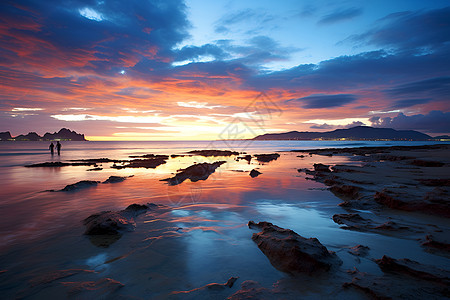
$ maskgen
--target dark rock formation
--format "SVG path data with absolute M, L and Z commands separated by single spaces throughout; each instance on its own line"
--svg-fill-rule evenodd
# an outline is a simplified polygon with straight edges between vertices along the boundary
M 113 293 L 124 286 L 124 284 L 110 278 L 104 278 L 97 281 L 73 282 L 62 282 L 63 285 L 69 289 L 68 292 L 69 296 L 74 297 L 80 299 L 106 299 L 111 298 Z
M 77 191 L 77 190 L 89 187 L 96 186 L 100 181 L 83 180 L 78 182 L 77 183 L 68 185 L 59 191 L 69 192 L 73 191 Z
M 85 161 L 87 162 L 76 162 L 72 163 L 60 162 L 47 162 L 35 164 L 27 165 L 24 166 L 26 167 L 55 167 L 74 166 L 93 166 L 97 164 L 95 162 L 91 162 Z
M 318 163 L 313 165 L 314 169 L 314 171 L 319 172 L 324 172 L 329 173 L 331 172 L 328 165 L 320 164 L 322 163 Z
M 274 160 L 276 160 L 281 156 L 277 153 L 274 153 L 270 154 L 256 154 L 254 155 L 256 158 L 258 162 L 270 162 Z
M 257 282 L 250 280 L 246 280 L 241 285 L 241 289 L 237 291 L 227 299 L 230 300 L 234 300 L 255 299 L 284 299 L 281 294 L 263 287 Z
M 125 177 L 119 176 L 111 176 L 103 182 L 104 184 L 107 183 L 116 183 L 121 182 L 127 179 L 128 178 L 132 177 L 135 175 L 132 175 L 128 176 L 123 176 Z
M 424 280 L 442 284 L 447 287 L 450 286 L 450 272 L 445 270 L 439 269 L 435 267 L 421 264 L 417 262 L 407 259 L 394 259 L 385 255 L 380 259 L 374 261 L 376 262 L 383 272 L 389 273 L 393 273 L 410 276 L 416 279 Z
M 135 159 L 125 163 L 121 165 L 118 165 L 114 164 L 111 168 L 119 169 L 128 168 L 155 168 L 159 166 L 160 165 L 165 164 L 169 157 L 166 155 L 158 155 L 151 154 L 147 155 L 144 155 L 145 159 Z
M 83 222 L 86 227 L 85 233 L 83 234 L 90 235 L 115 235 L 120 234 L 127 231 L 133 231 L 136 225 L 134 219 L 134 218 L 150 209 L 156 209 L 159 207 L 155 204 L 147 205 L 132 204 L 125 209 L 126 210 L 111 212 L 113 211 L 104 211 L 90 216 L 83 221 Z
M 432 161 L 424 160 L 414 159 L 411 164 L 416 166 L 427 167 L 441 167 L 445 165 L 444 163 L 436 161 Z
M 171 293 L 172 295 L 185 294 L 191 294 L 202 291 L 220 291 L 233 287 L 234 284 L 238 278 L 239 277 L 230 277 L 226 283 L 218 284 L 220 283 L 211 283 L 199 288 L 194 289 L 186 291 L 175 291 Z M 201 298 L 212 296 L 210 295 L 205 295 L 202 297 L 198 297 Z
M 361 245 L 357 245 L 357 246 L 352 247 L 347 251 L 351 254 L 357 256 L 367 256 L 370 249 L 369 247 Z
M 342 263 L 335 253 L 328 251 L 326 247 L 321 244 L 316 238 L 304 238 L 293 231 L 288 229 L 284 229 L 267 222 L 261 222 L 257 224 L 252 221 L 248 223 L 249 228 L 260 228 L 261 232 L 253 234 L 252 239 L 258 246 L 261 251 L 266 255 L 273 266 L 277 269 L 284 272 L 292 274 L 303 273 L 312 274 L 321 271 L 328 271 L 333 266 L 339 265 Z
M 205 180 L 213 173 L 214 173 L 216 168 L 225 163 L 225 161 L 219 161 L 212 163 L 204 163 L 196 164 L 192 165 L 185 169 L 180 170 L 174 177 L 163 179 L 160 181 L 167 181 L 169 185 L 176 185 L 181 183 L 187 179 L 189 179 L 193 182 L 200 180 Z
M 330 191 L 334 193 L 336 195 L 342 198 L 353 199 L 358 199 L 360 196 L 359 192 L 360 190 L 358 187 L 350 185 L 343 185 L 335 184 L 330 187 Z
M 9 131 L 5 132 L 0 132 L 0 141 L 7 141 L 12 139 L 11 135 Z
M 188 154 L 202 156 L 207 157 L 214 156 L 226 156 L 239 155 L 239 152 L 227 150 L 194 150 L 187 152 Z
M 237 160 L 245 160 L 250 164 L 252 157 L 251 155 L 247 155 L 243 156 L 240 156 L 235 159 Z
M 261 173 L 262 175 L 262 173 L 254 169 L 253 168 L 249 174 L 252 178 L 254 178 L 260 175 Z
M 448 239 L 446 240 L 440 240 L 436 237 L 430 234 L 425 236 L 425 240 L 420 244 L 425 247 L 429 250 L 439 250 L 441 251 L 450 253 L 450 243 L 448 243 Z
M 44 134 L 43 138 L 41 139 L 46 140 L 60 140 L 79 141 L 86 141 L 84 134 L 79 134 L 74 131 L 64 128 L 63 128 L 58 132 L 54 132 L 53 134 L 49 133 Z

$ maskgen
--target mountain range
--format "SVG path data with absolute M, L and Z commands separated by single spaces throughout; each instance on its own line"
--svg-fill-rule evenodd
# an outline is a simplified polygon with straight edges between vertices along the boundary
M 368 126 L 357 126 L 347 129 L 337 129 L 333 131 L 323 132 L 303 132 L 293 131 L 284 133 L 266 134 L 255 137 L 254 140 L 315 140 L 320 139 L 331 140 L 338 139 L 361 140 L 429 140 L 434 138 L 426 134 L 412 130 L 397 130 L 390 128 L 376 128 Z
M 12 137 L 9 131 L 5 132 L 0 132 L 0 141 L 51 141 L 55 140 L 78 141 L 86 141 L 84 134 L 78 134 L 77 132 L 64 128 L 63 128 L 58 132 L 50 133 L 46 133 L 41 138 L 37 133 L 33 132 L 26 134 L 22 134 L 15 137 Z

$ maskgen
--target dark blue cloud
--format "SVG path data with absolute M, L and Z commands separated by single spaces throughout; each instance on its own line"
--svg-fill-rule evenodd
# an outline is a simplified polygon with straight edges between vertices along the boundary
M 450 77 L 446 76 L 442 77 L 438 77 L 410 83 L 405 84 L 394 87 L 386 91 L 388 95 L 393 96 L 402 96 L 406 95 L 408 96 L 413 95 L 417 96 L 419 94 L 430 94 L 447 99 L 450 94 Z
M 436 48 L 440 47 L 450 41 L 450 7 L 428 11 L 395 13 L 379 21 L 381 25 L 377 28 L 362 34 L 350 37 L 350 41 L 368 43 L 373 45 L 394 47 L 404 51 L 413 51 L 425 53 L 432 51 Z
M 381 117 L 373 117 L 369 120 L 372 122 L 372 126 L 377 127 L 381 127 L 392 128 L 402 130 L 415 130 L 422 131 L 430 133 L 442 133 L 449 132 L 450 126 L 450 112 L 444 112 L 436 110 L 435 111 L 431 111 L 427 114 L 420 114 L 412 115 L 408 116 L 400 112 L 396 117 L 390 118 L 392 117 L 379 118 Z
M 352 19 L 362 14 L 362 9 L 358 8 L 349 8 L 347 9 L 343 9 L 337 10 L 333 12 L 322 17 L 318 22 L 318 24 L 331 24 L 335 23 Z
M 391 107 L 391 109 L 397 109 L 406 108 L 421 104 L 425 104 L 430 102 L 433 100 L 430 98 L 425 98 L 421 99 L 406 99 L 395 101 Z
M 296 99 L 288 100 L 290 102 L 292 101 L 299 102 L 303 108 L 325 108 L 340 107 L 353 102 L 357 100 L 357 98 L 355 95 L 347 94 L 338 94 L 336 95 L 313 95 Z

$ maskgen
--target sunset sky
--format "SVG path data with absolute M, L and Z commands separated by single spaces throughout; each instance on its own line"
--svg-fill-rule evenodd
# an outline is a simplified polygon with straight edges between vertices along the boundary
M 3 0 L 0 5 L 0 131 L 10 131 L 13 136 L 34 131 L 41 135 L 65 127 L 85 134 L 89 140 L 194 140 L 228 138 L 248 138 L 259 134 L 290 131 L 324 131 L 361 125 L 417 130 L 433 136 L 450 133 L 450 1 L 397 0 L 393 1 L 262 0 L 252 1 L 162 0 L 158 1 L 58 0 L 15 1 Z

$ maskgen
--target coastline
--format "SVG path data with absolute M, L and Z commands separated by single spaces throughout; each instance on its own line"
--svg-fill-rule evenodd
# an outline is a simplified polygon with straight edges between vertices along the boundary
M 390 202 L 376 202 L 373 196 L 388 183 L 400 196 L 413 190 L 413 194 L 421 199 L 438 188 L 444 190 L 439 205 L 449 205 L 447 181 L 437 181 L 439 186 L 432 180 L 445 179 L 448 174 L 450 145 L 435 146 L 342 148 L 280 152 L 281 156 L 261 156 L 271 160 L 258 162 L 255 155 L 248 163 L 245 159 L 236 161 L 234 156 L 224 157 L 180 156 L 178 152 L 167 151 L 167 162 L 149 169 L 143 168 L 110 169 L 116 157 L 110 157 L 110 161 L 103 159 L 103 170 L 78 174 L 90 174 L 90 178 L 102 181 L 111 175 L 122 175 L 110 184 L 97 184 L 72 191 L 44 194 L 57 199 L 87 197 L 95 202 L 92 192 L 110 191 L 114 197 L 140 192 L 135 182 L 153 172 L 173 163 L 174 167 L 141 181 L 146 192 L 150 181 L 155 185 L 155 191 L 164 187 L 173 199 L 181 196 L 178 191 L 187 192 L 184 202 L 191 197 L 195 187 L 202 187 L 202 201 L 172 206 L 159 202 L 168 196 L 152 198 L 151 202 L 162 206 L 150 206 L 142 211 L 131 211 L 123 204 L 108 205 L 105 201 L 101 210 L 111 210 L 130 222 L 124 224 L 124 231 L 110 239 L 83 235 L 82 219 L 101 211 L 92 209 L 75 223 L 73 235 L 82 247 L 82 252 L 94 257 L 107 252 L 107 258 L 93 265 L 63 261 L 73 269 L 70 282 L 92 282 L 93 290 L 81 289 L 81 295 L 88 297 L 104 294 L 114 297 L 122 295 L 186 298 L 210 297 L 238 299 L 248 295 L 271 297 L 295 298 L 300 291 L 295 287 L 301 280 L 312 286 L 307 293 L 312 298 L 321 296 L 364 297 L 364 291 L 370 290 L 379 297 L 396 297 L 400 295 L 412 295 L 420 289 L 429 289 L 421 295 L 437 297 L 443 293 L 439 286 L 416 276 L 397 274 L 380 269 L 382 265 L 406 264 L 410 269 L 442 277 L 437 269 L 444 259 L 448 259 L 448 218 L 431 208 L 425 215 L 423 207 L 408 205 L 409 211 L 389 208 Z M 275 269 L 251 239 L 251 234 L 261 229 L 250 229 L 245 225 L 254 218 L 256 222 L 267 221 L 307 237 L 317 237 L 321 243 L 343 260 L 343 266 L 334 267 L 324 275 L 287 275 Z M 209 251 L 219 251 L 214 260 L 197 246 L 193 250 L 205 254 L 194 261 L 205 269 L 204 273 L 193 273 L 198 279 L 189 279 L 193 283 L 169 281 L 168 286 L 147 295 L 140 287 L 134 292 L 131 287 L 144 284 L 144 278 L 130 280 L 116 272 L 132 272 L 130 266 L 141 263 L 148 266 L 141 271 L 158 279 L 147 283 L 156 289 L 165 273 L 178 277 L 165 269 L 175 261 L 190 265 L 192 258 L 184 257 L 177 261 L 176 256 L 185 253 L 181 244 L 205 240 L 214 245 Z M 171 177 L 171 170 L 188 167 L 195 162 L 213 163 L 224 159 L 228 161 L 206 176 L 198 176 L 172 186 L 160 180 Z M 40 272 L 39 278 L 53 274 L 53 279 L 25 289 L 25 295 L 41 296 L 41 291 L 56 294 L 71 290 L 60 267 L 55 267 L 59 275 L 55 276 L 55 268 Z M 229 203 L 228 193 L 235 189 L 234 197 L 241 198 L 250 187 L 255 191 L 246 201 Z M 325 229 L 322 221 L 308 225 L 302 221 L 316 211 L 322 215 L 317 220 L 329 220 Z M 158 262 L 159 267 L 148 265 L 148 251 L 159 257 L 168 252 L 168 257 Z M 208 262 L 217 265 L 220 279 L 211 279 L 212 270 L 203 264 Z M 64 165 L 63 170 L 87 169 L 92 168 L 91 161 L 85 166 Z M 148 202 L 146 197 L 130 197 L 128 204 L 136 203 L 142 205 Z M 304 195 L 324 202 L 302 202 L 298 195 Z M 338 206 L 327 187 L 346 204 Z M 240 266 L 246 259 L 252 262 L 246 272 Z M 261 174 L 255 178 L 249 177 L 249 172 L 256 168 Z M 14 277 L 14 271 L 5 269 L 0 275 Z M 46 171 L 55 167 L 37 167 L 32 172 Z M 421 265 L 400 261 L 408 256 Z M 283 186 L 278 197 L 272 186 Z M 434 267 L 425 272 L 423 267 L 430 264 Z M 261 271 L 268 275 L 265 280 L 259 275 Z M 288 202 L 274 199 L 290 197 Z M 356 266 L 358 271 L 346 272 Z M 258 207 L 259 213 L 255 214 L 254 207 Z M 229 266 L 224 266 L 221 261 L 226 261 Z M 299 173 L 297 166 L 304 166 Z M 65 184 L 73 186 L 73 180 Z M 104 273 L 110 267 L 112 273 Z M 201 217 L 207 212 L 208 218 Z M 389 260 L 394 255 L 395 261 Z

